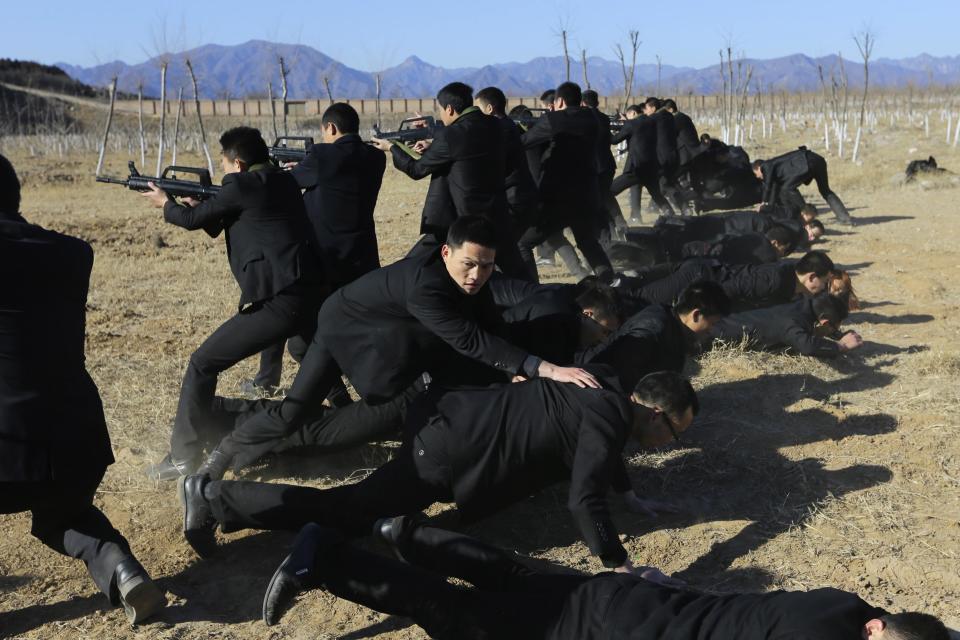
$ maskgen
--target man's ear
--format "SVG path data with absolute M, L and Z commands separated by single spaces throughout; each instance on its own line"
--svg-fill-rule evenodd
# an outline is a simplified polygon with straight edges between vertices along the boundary
M 865 624 L 863 629 L 864 637 L 868 639 L 873 638 L 881 638 L 886 625 L 881 619 L 872 619 Z
M 691 313 L 691 321 L 696 324 L 700 322 L 703 317 L 703 315 L 700 309 L 694 309 Z
M 586 317 L 590 318 L 591 319 L 595 319 L 595 314 L 593 309 L 588 308 L 582 310 L 582 314 Z
M 451 249 L 448 244 L 443 244 L 441 247 L 440 253 L 443 260 L 446 261 L 449 257 L 451 253 Z
M 331 135 L 334 136 L 338 135 L 340 133 L 335 123 L 331 122 L 326 126 L 329 126 L 331 131 Z

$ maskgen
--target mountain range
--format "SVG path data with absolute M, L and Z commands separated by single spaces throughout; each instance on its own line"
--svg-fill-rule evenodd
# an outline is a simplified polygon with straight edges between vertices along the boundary
M 120 91 L 135 92 L 142 82 L 145 95 L 160 96 L 160 61 L 168 61 L 167 95 L 176 95 L 177 87 L 183 87 L 185 96 L 193 96 L 184 60 L 190 59 L 197 74 L 201 98 L 234 98 L 267 96 L 269 82 L 275 96 L 280 94 L 279 57 L 284 58 L 290 99 L 325 97 L 325 77 L 335 98 L 375 98 L 377 72 L 362 71 L 347 66 L 311 47 L 254 40 L 235 46 L 210 44 L 180 53 L 165 54 L 132 66 L 120 60 L 87 68 L 60 62 L 56 65 L 74 79 L 96 87 L 105 87 L 116 74 Z M 474 67 L 449 69 L 431 64 L 413 55 L 397 65 L 381 70 L 381 97 L 432 97 L 442 85 L 458 79 L 478 89 L 493 84 L 511 96 L 533 96 L 565 79 L 565 66 L 563 56 L 541 57 L 523 63 L 513 62 Z M 862 63 L 830 55 L 818 58 L 796 54 L 772 59 L 743 59 L 743 65 L 752 67 L 751 91 L 761 87 L 766 91 L 801 91 L 820 90 L 819 67 L 829 83 L 831 71 L 839 76 L 841 63 L 852 86 L 862 86 Z M 880 58 L 870 63 L 871 85 L 893 87 L 960 84 L 960 56 L 935 57 L 924 54 L 899 60 Z M 675 95 L 713 93 L 721 91 L 721 75 L 719 64 L 699 69 L 655 64 L 637 64 L 634 81 L 634 95 L 656 92 L 659 72 L 661 93 Z M 603 95 L 615 95 L 623 92 L 624 82 L 621 63 L 594 56 L 587 59 L 589 85 Z M 571 60 L 571 79 L 583 84 L 583 70 L 578 60 Z

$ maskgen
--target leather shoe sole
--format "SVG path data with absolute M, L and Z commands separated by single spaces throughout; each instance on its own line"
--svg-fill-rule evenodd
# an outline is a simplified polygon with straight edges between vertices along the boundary
M 134 560 L 135 566 L 130 568 L 131 573 L 123 578 L 118 577 L 117 590 L 126 616 L 132 625 L 136 625 L 153 616 L 166 606 L 166 597 L 142 567 Z M 117 568 L 120 577 L 126 572 L 121 567 Z

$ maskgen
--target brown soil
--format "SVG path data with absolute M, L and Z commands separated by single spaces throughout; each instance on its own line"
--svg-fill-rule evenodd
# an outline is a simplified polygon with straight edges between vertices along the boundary
M 632 457 L 633 482 L 641 494 L 678 503 L 683 513 L 649 521 L 616 508 L 615 516 L 635 562 L 663 567 L 697 587 L 718 592 L 833 586 L 855 591 L 879 607 L 930 611 L 956 626 L 960 623 L 960 454 L 957 444 L 960 364 L 960 305 L 957 186 L 948 180 L 900 188 L 888 179 L 906 165 L 911 139 L 905 134 L 877 137 L 863 167 L 832 159 L 831 181 L 861 223 L 853 231 L 832 226 L 826 245 L 835 261 L 851 270 L 865 307 L 848 322 L 868 340 L 860 351 L 834 362 L 729 349 L 709 354 L 690 368 L 702 399 L 702 413 L 681 447 Z M 172 485 L 148 482 L 140 469 L 164 455 L 182 373 L 189 354 L 234 308 L 238 295 L 225 259 L 222 242 L 168 226 L 135 194 L 93 183 L 91 158 L 67 161 L 9 150 L 26 183 L 23 211 L 32 221 L 88 239 L 97 255 L 88 305 L 88 366 L 103 396 L 117 461 L 110 470 L 96 499 L 170 597 L 170 606 L 160 617 L 136 630 L 96 592 L 80 563 L 60 557 L 29 536 L 29 513 L 0 517 L 0 636 L 31 638 L 310 638 L 424 638 L 408 620 L 383 616 L 320 592 L 308 593 L 277 628 L 267 629 L 259 619 L 262 594 L 271 573 L 287 551 L 290 534 L 246 532 L 226 536 L 219 557 L 201 562 L 181 538 L 179 512 Z M 467 530 L 497 544 L 578 570 L 598 571 L 565 510 L 565 487 L 558 487 Z M 381 195 L 378 218 L 383 262 L 397 259 L 414 242 L 426 182 L 414 183 L 390 169 Z M 322 486 L 354 478 L 387 459 L 389 447 L 369 447 L 352 454 L 287 460 L 247 475 Z M 251 376 L 257 364 L 253 358 L 222 377 L 220 392 L 235 395 L 239 379 Z M 960 156 L 931 141 L 928 145 L 943 166 L 960 170 Z M 439 508 L 433 513 L 444 525 L 459 527 L 454 509 Z M 288 384 L 295 367 L 289 362 L 284 375 Z

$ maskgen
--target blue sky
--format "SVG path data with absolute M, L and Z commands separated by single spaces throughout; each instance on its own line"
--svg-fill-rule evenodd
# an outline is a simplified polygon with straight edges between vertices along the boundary
M 723 0 L 710 2 L 570 0 L 517 0 L 510 2 L 343 0 L 339 2 L 251 1 L 220 2 L 171 0 L 160 3 L 106 1 L 44 0 L 32 2 L 3 2 L 0 29 L 0 56 L 88 66 L 117 59 L 136 64 L 150 57 L 164 41 L 171 52 L 209 43 L 238 44 L 254 38 L 309 45 L 353 67 L 367 71 L 394 65 L 413 53 L 433 64 L 448 67 L 471 66 L 528 59 L 560 52 L 558 32 L 564 24 L 570 33 L 571 50 L 613 59 L 612 44 L 626 41 L 628 28 L 638 29 L 642 42 L 637 61 L 652 64 L 659 53 L 664 64 L 701 67 L 717 62 L 718 50 L 728 42 L 749 57 L 767 58 L 802 52 L 814 56 L 841 52 L 847 57 L 857 57 L 851 35 L 868 25 L 878 37 L 874 57 L 901 58 L 926 52 L 938 56 L 960 54 L 956 30 L 960 17 L 960 0 L 889 1 L 806 0 L 802 2 Z

